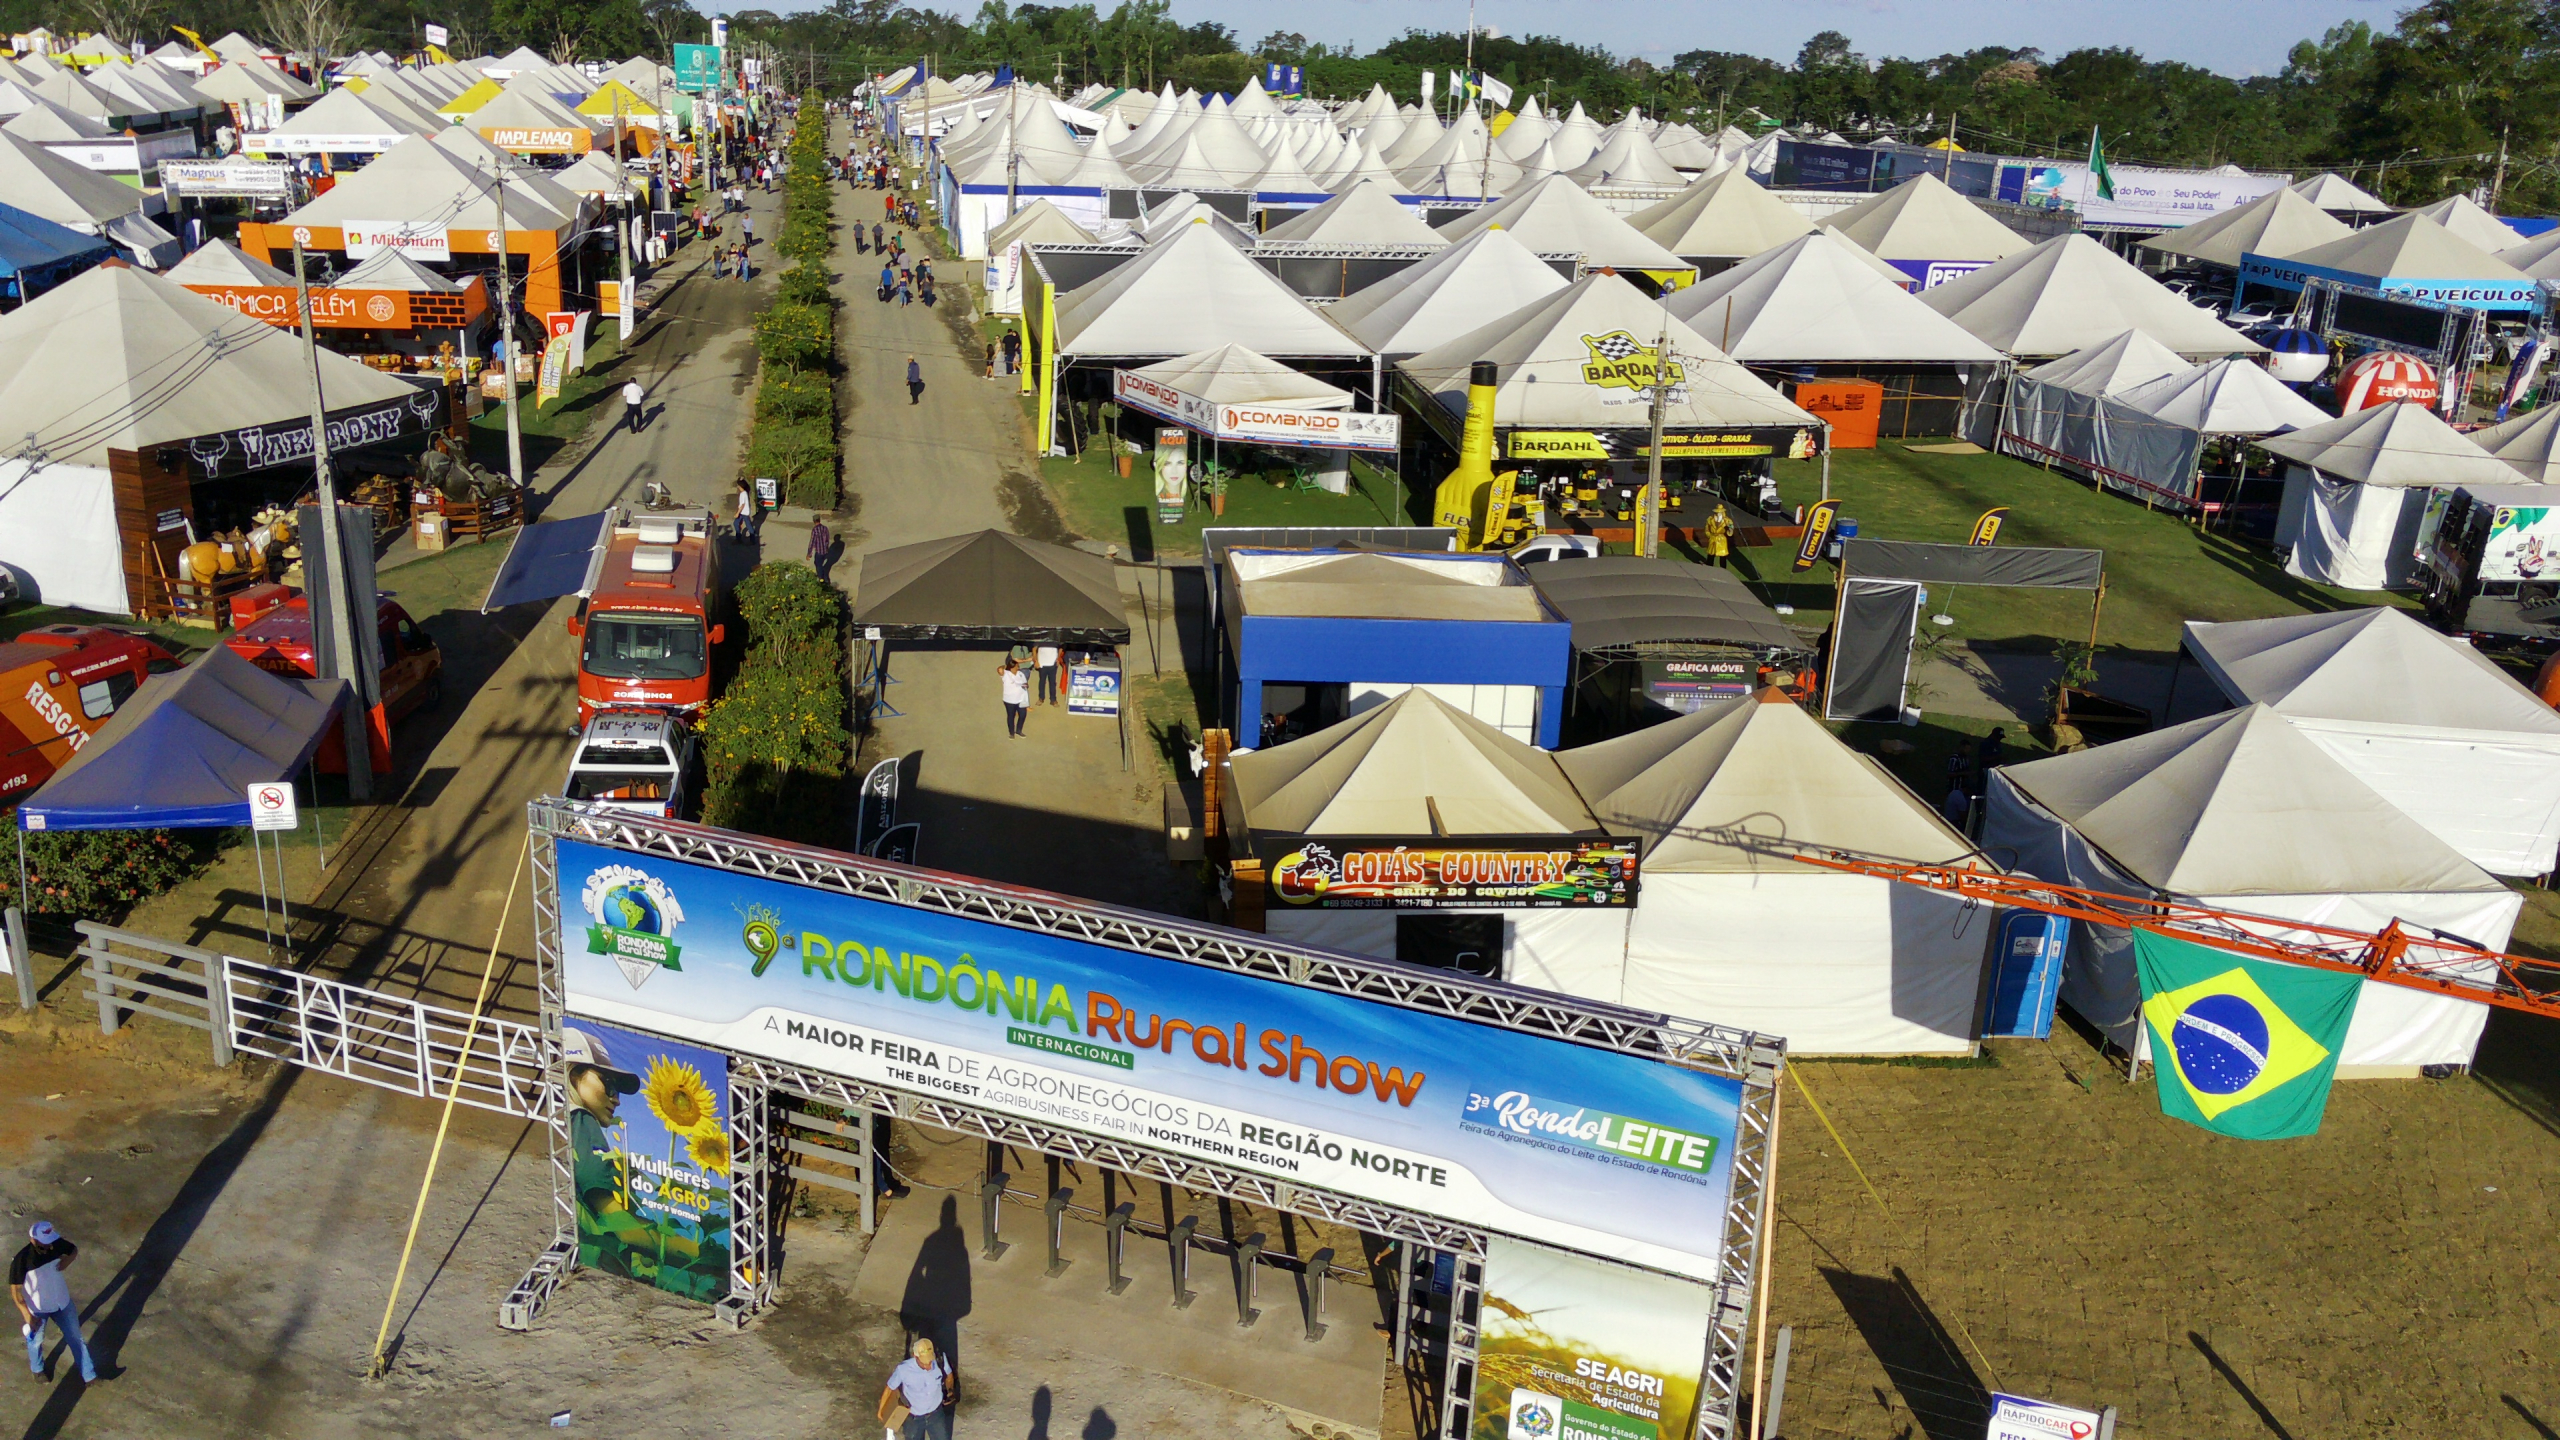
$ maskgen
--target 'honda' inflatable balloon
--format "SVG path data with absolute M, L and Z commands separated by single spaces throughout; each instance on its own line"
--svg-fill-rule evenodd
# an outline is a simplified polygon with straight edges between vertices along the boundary
M 2346 366 L 2336 387 L 2342 414 L 2387 403 L 2404 402 L 2433 407 L 2440 395 L 2440 384 L 2434 369 L 2415 356 L 2399 352 L 2373 352 L 2358 357 Z
M 2289 326 L 2276 331 L 2264 341 L 2271 352 L 2266 366 L 2275 379 L 2288 384 L 2306 384 L 2319 380 L 2326 371 L 2329 358 L 2327 346 L 2319 336 L 2308 330 Z

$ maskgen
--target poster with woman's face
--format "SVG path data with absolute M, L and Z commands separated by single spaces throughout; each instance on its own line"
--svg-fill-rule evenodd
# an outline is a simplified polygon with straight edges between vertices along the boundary
M 730 1138 L 725 1058 L 717 1052 L 572 1016 L 564 1022 L 580 1263 L 708 1304 L 727 1295 L 730 1273 Z

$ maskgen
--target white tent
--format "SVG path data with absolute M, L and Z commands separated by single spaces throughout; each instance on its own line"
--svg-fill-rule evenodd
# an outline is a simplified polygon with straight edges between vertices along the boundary
M 1637 393 L 1587 377 L 1595 341 L 1621 332 L 1642 347 L 1664 339 L 1683 373 L 1667 391 L 1663 423 L 1673 428 L 1817 426 L 1821 423 L 1721 351 L 1686 322 L 1668 318 L 1663 308 L 1616 275 L 1593 274 L 1489 324 L 1399 363 L 1398 370 L 1456 418 L 1465 415 L 1471 365 L 1489 360 L 1498 366 L 1494 421 L 1498 427 L 1575 430 L 1633 428 L 1644 424 L 1650 405 L 1637 403 Z
M 2376 608 L 2225 623 L 2187 622 L 2182 643 L 2234 704 L 2262 703 L 2284 717 L 2362 781 L 2472 862 L 2497 875 L 2531 876 L 2550 872 L 2560 851 L 2560 715 L 2478 651 L 2397 609 Z
M 289 274 L 248 254 L 231 241 L 215 237 L 163 272 L 166 279 L 188 287 L 291 287 L 296 283 Z
M 1647 133 L 1636 125 L 1623 125 L 1584 163 L 1568 172 L 1577 182 L 1593 187 L 1674 188 L 1685 182 L 1675 166 L 1658 152 Z
M 1829 222 L 1880 258 L 1922 268 L 1935 261 L 1977 265 L 1997 261 L 2026 250 L 2031 244 L 1936 177 L 1924 171 L 1917 177 L 1830 217 Z M 1912 276 L 1924 289 L 1932 286 L 1931 276 L 1915 267 Z
M 1435 255 L 1361 289 L 1327 308 L 1326 317 L 1378 353 L 1393 356 L 1415 355 L 1480 328 L 1487 312 L 1510 313 L 1565 288 L 1570 282 L 1502 228 L 1485 229 Z
M 2468 243 L 2490 253 L 2511 247 L 2524 237 L 2505 222 L 2490 213 L 2467 196 L 2456 194 L 2411 212 L 2428 218 Z
M 413 136 L 432 135 L 445 124 L 439 117 L 418 113 L 391 94 L 376 96 L 342 88 L 334 90 L 272 130 L 247 137 L 243 148 L 258 154 L 377 154 Z
M 2273 258 L 2287 258 L 2351 234 L 2349 228 L 2294 189 L 2280 188 L 2249 202 L 2168 233 L 2138 241 L 2143 248 L 2238 269 L 2242 255 L 2252 253 Z
M 2389 214 L 2395 208 L 2333 172 L 2324 172 L 2292 184 L 2289 188 L 2332 215 L 2349 214 Z
M 2450 229 L 2426 213 L 2413 212 L 2284 257 L 2298 263 L 2348 275 L 2433 281 L 2464 280 L 2520 282 L 2529 277 L 2476 240 Z M 2511 238 L 2515 232 L 2481 212 L 2479 221 Z M 2517 242 L 2510 238 L 2498 243 L 2504 248 Z
M 2130 329 L 2020 373 L 2023 378 L 2085 395 L 2114 396 L 2167 376 L 2180 375 L 2196 367 L 2142 331 Z
M 2560 402 L 2517 415 L 2500 424 L 2469 432 L 2465 438 L 2521 473 L 2529 481 L 2536 484 L 2560 483 Z
M 1578 100 L 1564 119 L 1547 139 L 1560 167 L 1568 170 L 1582 165 L 1596 153 L 1605 140 L 1602 130 L 1585 112 Z
M 1813 232 L 1676 292 L 1664 303 L 1671 312 L 1718 342 L 1735 359 L 1747 362 L 1897 362 L 1998 364 L 2000 354 L 1874 271 L 1851 242 Z
M 1267 404 L 1331 410 L 1349 408 L 1354 398 L 1352 392 L 1302 373 L 1238 344 L 1230 344 L 1146 366 L 1135 372 L 1160 385 L 1217 404 Z
M 985 284 L 987 313 L 1010 316 L 1022 314 L 1022 282 L 1026 270 L 1025 247 L 1036 244 L 1094 244 L 1097 239 L 1054 205 L 1048 197 L 1038 197 L 1023 206 L 1016 214 L 990 231 L 986 239 Z
M 2085 751 L 2000 769 L 1991 780 L 1982 844 L 2038 878 L 2142 899 L 2165 898 L 2271 918 L 2248 928 L 2274 937 L 2310 938 L 2281 922 L 2298 921 L 2376 932 L 2392 921 L 2434 927 L 2493 948 L 2504 948 L 2523 897 L 2477 867 L 2377 793 L 2309 737 L 2265 705 L 2254 705 Z M 2487 1015 L 2484 1004 L 2365 981 L 2340 1057 L 2340 1075 L 2405 1073 L 2408 1066 L 2469 1063 Z M 2139 1060 L 2148 1057 L 2131 939 L 2127 931 L 2075 925 L 2061 999 Z
M 1738 258 L 1758 255 L 1816 228 L 1801 212 L 1770 194 L 1737 167 L 1702 179 L 1675 195 L 1634 213 L 1628 221 L 1640 232 L 1683 259 Z
M 1489 226 L 1500 225 L 1539 254 L 1581 254 L 1589 267 L 1667 273 L 1688 272 L 1692 267 L 1657 242 L 1642 234 L 1568 178 L 1557 175 L 1499 203 L 1472 211 L 1440 228 L 1451 241 L 1461 240 Z
M 2388 402 L 2261 442 L 2263 448 L 2289 461 L 2274 539 L 2290 575 L 2350 589 L 2397 589 L 2409 586 L 2416 567 L 2413 549 L 2430 487 L 2462 485 L 2513 485 L 2516 471 L 2457 432 L 2422 405 Z
M 2262 349 L 2203 309 L 2183 300 L 2085 234 L 2062 235 L 1921 293 L 1922 301 L 1998 349 L 2015 356 L 2061 356 L 2133 328 L 2144 331 L 2172 351 L 2193 358 L 2262 353 Z
M 1260 242 L 1267 245 L 1300 244 L 1331 246 L 1361 245 L 1442 247 L 1450 243 L 1448 237 L 1428 226 L 1417 210 L 1396 200 L 1395 191 L 1375 182 L 1362 182 L 1264 232 Z
M 2496 253 L 2496 258 L 2536 280 L 2560 280 L 2560 226 L 2541 235 L 2521 242 Z
M 1972 1049 L 1995 916 L 1991 911 L 1889 880 L 1822 869 L 1757 851 L 1754 840 L 1784 840 L 1907 861 L 1962 864 L 1973 847 L 1871 759 L 1848 748 L 1807 712 L 1772 689 L 1613 740 L 1561 753 L 1556 760 L 1609 832 L 1642 844 L 1639 889 L 1622 950 L 1592 944 L 1514 947 L 1510 979 L 1572 994 L 1783 1035 L 1793 1054 L 1963 1054 Z
M 1371 352 L 1327 321 L 1269 273 L 1203 223 L 1193 224 L 1090 283 L 1057 298 L 1057 333 L 1061 353 L 1090 356 L 1177 356 L 1233 342 L 1267 355 L 1294 357 L 1365 357 Z
M 2255 360 L 2228 357 L 2121 391 L 2121 402 L 2169 425 L 2207 435 L 2262 436 L 2324 423 L 2332 417 L 2276 380 Z

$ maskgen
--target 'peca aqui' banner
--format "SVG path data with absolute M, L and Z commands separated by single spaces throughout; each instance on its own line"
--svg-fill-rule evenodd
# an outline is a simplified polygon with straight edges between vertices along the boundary
M 1707 1286 L 1663 1276 L 1639 1274 L 1537 1246 L 1495 1238 L 1486 1261 L 1472 1440 L 1671 1440 L 1691 1434 L 1706 1355 L 1711 1293 Z
M 574 1025 L 582 1015 L 1154 1148 L 1659 1270 L 1713 1278 L 1723 1246 L 1741 1087 L 1739 1081 L 1621 1053 L 1116 948 L 563 839 L 557 843 L 563 976 Z

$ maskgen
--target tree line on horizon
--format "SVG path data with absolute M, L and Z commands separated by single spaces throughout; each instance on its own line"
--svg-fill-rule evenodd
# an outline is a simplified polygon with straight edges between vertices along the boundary
M 1867 58 L 1838 30 L 1813 35 L 1790 64 L 1740 52 L 1690 48 L 1661 64 L 1555 36 L 1476 35 L 1476 66 L 1558 112 L 1578 103 L 1604 122 L 1632 107 L 1709 128 L 1728 123 L 1756 133 L 1779 124 L 1925 143 L 1953 134 L 1966 149 L 2070 158 L 2098 131 L 2114 164 L 2341 172 L 2396 203 L 2420 203 L 2459 191 L 2494 188 L 2507 211 L 2560 208 L 2560 0 L 2423 0 L 2382 30 L 2355 20 L 2294 44 L 2278 74 L 2237 77 L 2112 46 L 2048 56 L 2033 48 L 1986 47 L 1927 58 Z M 1417 99 L 1422 76 L 1464 68 L 1465 34 L 1414 29 L 1367 53 L 1279 29 L 1250 44 L 1222 23 L 1177 21 L 1172 0 L 1056 5 L 984 0 L 973 19 L 900 0 L 832 0 L 825 8 L 790 15 L 756 8 L 732 14 L 732 46 L 764 53 L 794 87 L 845 93 L 870 76 L 922 61 L 946 75 L 1011 65 L 1024 76 L 1077 89 L 1090 83 L 1235 92 L 1271 61 L 1300 65 L 1309 94 L 1349 100 L 1381 84 L 1401 102 Z M 307 30 L 311 10 L 333 11 L 347 49 L 414 50 L 428 22 L 447 26 L 457 55 L 530 46 L 559 60 L 618 59 L 708 37 L 708 19 L 684 0 L 183 0 L 66 0 L 0 0 L 0 29 L 87 30 L 157 43 L 173 20 L 207 35 Z

